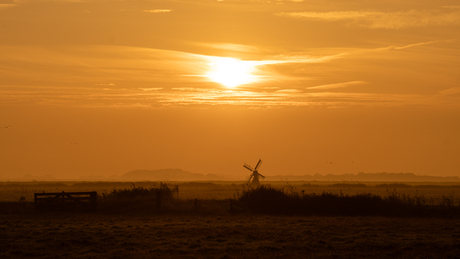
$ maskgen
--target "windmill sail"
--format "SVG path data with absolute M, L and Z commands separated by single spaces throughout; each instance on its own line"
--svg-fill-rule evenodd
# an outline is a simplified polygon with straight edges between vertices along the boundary
M 246 164 L 242 165 L 247 169 L 251 171 L 255 171 L 254 170 L 250 165 Z
M 249 183 L 253 177 L 253 176 L 252 174 L 249 178 L 249 179 L 247 183 L 248 185 Z
M 255 171 L 257 171 L 260 167 L 262 163 L 262 161 L 260 158 L 254 170 Z

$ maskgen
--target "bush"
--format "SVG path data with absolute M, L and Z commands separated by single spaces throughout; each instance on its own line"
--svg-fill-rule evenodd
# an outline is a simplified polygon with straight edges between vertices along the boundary
M 247 203 L 248 208 L 260 213 L 277 214 L 285 214 L 283 213 L 292 210 L 296 205 L 297 197 L 287 194 L 282 190 L 268 186 L 262 185 L 258 187 L 253 189 L 244 189 L 242 194 L 239 200 Z
M 244 189 L 239 199 L 240 202 L 245 202 L 248 208 L 254 212 L 267 214 L 310 215 L 347 216 L 369 216 L 373 215 L 386 216 L 460 216 L 458 208 L 453 206 L 453 197 L 449 196 L 445 196 L 440 204 L 434 205 L 432 200 L 427 199 L 423 196 L 419 196 L 411 197 L 405 194 L 401 195 L 395 192 L 390 193 L 384 197 L 369 193 L 356 194 L 351 196 L 340 193 L 335 193 L 323 192 L 320 194 L 313 193 L 309 194 L 304 193 L 300 194 L 292 189 L 288 191 L 284 189 L 277 189 L 263 185 L 256 188 Z
M 102 199 L 130 199 L 139 198 L 156 197 L 158 192 L 160 192 L 163 199 L 168 199 L 173 198 L 174 194 L 178 192 L 178 187 L 176 186 L 170 187 L 166 184 L 162 183 L 158 186 L 148 187 L 136 186 L 133 182 L 130 188 L 118 189 L 114 188 L 111 193 L 107 194 L 103 193 Z
M 148 187 L 136 186 L 133 182 L 131 188 L 118 189 L 114 188 L 113 191 L 108 194 L 104 192 L 99 198 L 100 204 L 99 208 L 108 211 L 133 211 L 152 210 L 155 206 L 158 194 L 161 194 L 161 199 L 162 203 L 173 200 L 175 193 L 177 196 L 178 190 L 178 186 L 174 185 L 171 187 L 164 183 L 160 183 L 159 186 Z

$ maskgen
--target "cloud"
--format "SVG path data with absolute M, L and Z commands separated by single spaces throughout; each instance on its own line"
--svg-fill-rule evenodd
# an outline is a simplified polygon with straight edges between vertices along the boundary
M 378 48 L 364 49 L 353 49 L 336 53 L 336 54 L 320 56 L 319 57 L 315 57 L 308 55 L 304 55 L 300 54 L 296 55 L 284 55 L 272 57 L 276 59 L 284 60 L 277 63 L 317 63 L 326 62 L 334 60 L 351 56 L 356 56 L 368 53 L 395 50 L 401 50 L 420 46 L 433 44 L 441 42 L 450 42 L 454 40 L 446 40 L 442 41 L 437 39 L 436 41 L 422 42 L 399 46 L 390 46 Z
M 101 86 L 115 86 L 115 84 L 113 83 L 102 83 L 100 84 L 96 84 L 94 85 Z
M 3 9 L 9 8 L 17 6 L 16 4 L 0 4 L 0 10 Z
M 34 2 L 32 3 L 41 2 L 53 2 L 57 3 L 64 2 L 75 3 L 90 2 L 90 0 L 14 0 L 15 3 L 27 3 Z
M 153 13 L 168 13 L 173 11 L 170 9 L 154 9 L 152 10 L 145 10 L 142 12 Z
M 450 88 L 445 90 L 440 91 L 439 94 L 445 96 L 456 95 L 460 95 L 460 87 L 452 87 L 454 88 Z
M 250 53 L 259 52 L 262 50 L 258 47 L 247 45 L 238 44 L 226 43 L 199 43 L 196 45 L 199 45 L 208 47 L 216 49 L 228 50 L 238 52 L 245 52 Z
M 460 9 L 460 6 L 443 6 L 443 8 L 452 9 Z
M 301 91 L 302 90 L 294 89 L 284 89 L 275 91 L 277 93 L 300 93 Z
M 140 90 L 145 91 L 154 91 L 161 90 L 164 88 L 139 88 Z
M 333 92 L 327 89 L 346 87 L 367 83 L 363 81 L 350 81 L 344 80 L 340 83 L 318 85 L 305 89 L 309 74 L 293 78 L 302 82 L 293 84 L 287 81 L 291 77 L 281 74 L 271 77 L 273 71 L 289 71 L 290 67 L 264 70 L 262 66 L 303 62 L 325 62 L 331 59 L 364 54 L 375 51 L 389 52 L 393 49 L 398 49 L 419 46 L 423 43 L 415 43 L 410 45 L 372 49 L 354 49 L 346 51 L 342 48 L 335 56 L 330 53 L 336 49 L 326 51 L 329 58 L 322 57 L 325 51 L 318 52 L 316 57 L 298 54 L 279 56 L 278 59 L 244 61 L 260 67 L 262 75 L 267 75 L 267 83 L 251 85 L 232 90 L 222 87 L 217 87 L 205 77 L 209 61 L 214 57 L 174 51 L 120 46 L 65 46 L 49 48 L 24 46 L 9 47 L 1 46 L 0 71 L 0 104 L 18 105 L 32 103 L 68 106 L 103 107 L 140 107 L 147 108 L 198 105 L 230 105 L 254 107 L 310 106 L 339 107 L 364 105 L 371 106 L 430 105 L 459 105 L 458 99 L 459 87 L 439 92 L 436 98 L 431 100 L 427 95 L 364 93 Z M 335 73 L 332 77 L 320 79 L 327 82 L 340 82 L 341 75 Z M 370 81 L 378 81 L 374 77 Z
M 257 63 L 257 66 L 264 65 L 280 64 L 299 63 L 318 63 L 327 62 L 340 57 L 341 56 L 345 54 L 346 53 L 341 53 L 337 54 L 324 56 L 315 56 L 299 54 L 286 54 L 271 56 L 270 59 L 261 61 L 253 61 Z
M 391 49 L 400 50 L 404 49 L 409 48 L 420 46 L 432 44 L 437 43 L 442 41 L 430 41 L 428 42 L 424 42 L 411 44 L 403 46 L 398 47 L 396 46 L 391 46 L 384 49 Z
M 305 1 L 303 0 L 276 0 L 277 1 L 274 3 L 278 4 L 283 4 L 284 2 L 288 2 L 301 3 Z M 270 3 L 270 1 L 267 2 Z
M 355 19 L 366 17 L 377 14 L 382 14 L 377 12 L 370 12 L 350 11 L 336 11 L 332 12 L 284 12 L 276 14 L 280 16 L 285 16 L 295 18 L 300 18 L 316 20 L 336 21 L 340 20 Z
M 286 12 L 276 13 L 280 16 L 302 19 L 325 21 L 350 21 L 350 24 L 354 24 L 360 26 L 375 29 L 399 29 L 413 27 L 438 26 L 451 25 L 460 25 L 460 11 L 455 8 L 447 8 L 451 10 L 447 11 L 443 10 L 413 10 L 397 12 L 378 12 L 356 11 L 345 11 L 323 12 Z
M 361 84 L 365 84 L 367 82 L 361 81 L 350 81 L 352 82 L 347 82 L 332 84 L 309 87 L 305 88 L 308 89 L 322 89 L 320 90 L 330 89 L 341 88 L 350 86 L 355 85 Z

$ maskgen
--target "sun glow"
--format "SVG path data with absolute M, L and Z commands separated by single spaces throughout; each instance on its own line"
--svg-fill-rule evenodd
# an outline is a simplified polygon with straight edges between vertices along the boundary
M 212 81 L 223 85 L 227 87 L 235 87 L 243 84 L 247 84 L 256 81 L 257 77 L 251 73 L 255 70 L 255 65 L 250 61 L 242 61 L 237 59 L 231 58 L 218 58 L 213 58 L 209 64 L 211 68 L 209 72 L 206 76 Z

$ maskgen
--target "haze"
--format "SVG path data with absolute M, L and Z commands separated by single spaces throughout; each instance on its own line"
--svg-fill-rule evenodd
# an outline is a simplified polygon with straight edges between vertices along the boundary
M 399 172 L 438 176 L 460 176 L 459 155 L 460 151 L 460 6 L 457 1 L 318 1 L 275 1 L 179 0 L 175 1 L 107 0 L 0 0 L 0 180 L 29 174 L 37 176 L 51 174 L 60 178 L 119 175 L 137 169 L 179 168 L 195 173 L 242 177 L 248 175 L 242 163 L 255 164 L 260 157 L 264 162 L 260 172 L 265 175 L 284 175 Z

